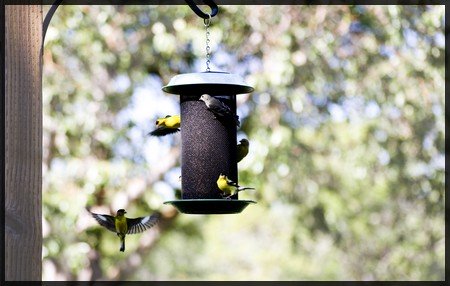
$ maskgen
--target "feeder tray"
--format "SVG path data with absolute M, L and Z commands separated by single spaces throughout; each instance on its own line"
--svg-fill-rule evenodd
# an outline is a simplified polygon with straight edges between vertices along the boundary
M 171 204 L 181 212 L 187 214 L 233 214 L 242 212 L 248 205 L 252 203 L 255 204 L 255 201 L 247 200 L 239 200 L 217 199 L 186 199 L 182 200 L 167 201 L 163 204 Z

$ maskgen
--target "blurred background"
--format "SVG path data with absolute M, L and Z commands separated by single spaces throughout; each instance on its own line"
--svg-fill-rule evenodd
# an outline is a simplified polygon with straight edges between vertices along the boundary
M 176 74 L 206 71 L 205 23 L 187 6 L 62 6 L 55 12 L 45 39 L 43 93 L 44 122 L 43 193 L 43 280 L 444 280 L 445 224 L 444 219 L 445 113 L 445 65 L 444 6 L 220 6 L 210 26 L 211 70 L 238 74 L 255 89 L 254 93 L 237 95 L 238 114 L 242 123 L 237 137 L 250 139 L 250 154 L 238 164 L 241 185 L 255 187 L 256 191 L 241 192 L 240 198 L 258 201 L 237 215 L 186 215 L 163 203 L 180 195 L 180 133 L 159 138 L 147 136 L 157 117 L 179 113 L 179 96 L 165 93 L 161 89 Z M 127 236 L 127 251 L 120 253 L 117 235 L 99 226 L 86 210 L 86 206 L 99 213 L 114 214 L 118 208 L 126 208 L 128 217 L 138 217 L 160 210 L 162 219 L 158 226 L 141 234 Z

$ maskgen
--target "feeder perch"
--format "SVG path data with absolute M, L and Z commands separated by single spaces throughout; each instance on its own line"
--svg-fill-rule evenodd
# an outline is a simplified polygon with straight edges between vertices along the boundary
M 168 93 L 180 95 L 181 125 L 181 168 L 182 200 L 166 201 L 165 204 L 170 204 L 177 208 L 180 212 L 190 214 L 225 214 L 240 213 L 248 204 L 256 202 L 249 200 L 238 200 L 238 193 L 230 199 L 224 199 L 216 183 L 220 173 L 225 174 L 233 181 L 238 182 L 238 172 L 236 159 L 237 145 L 237 126 L 233 124 L 224 124 L 214 117 L 213 113 L 208 110 L 204 102 L 199 100 L 200 96 L 205 93 L 215 97 L 229 106 L 236 115 L 236 95 L 253 92 L 253 88 L 245 83 L 242 78 L 234 74 L 222 72 L 203 72 L 177 75 L 171 79 L 168 85 L 164 86 L 162 90 Z

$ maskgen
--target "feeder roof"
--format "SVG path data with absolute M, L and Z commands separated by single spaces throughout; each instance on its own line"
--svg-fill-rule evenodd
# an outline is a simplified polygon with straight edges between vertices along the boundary
M 202 72 L 200 73 L 191 73 L 176 75 L 170 80 L 169 84 L 163 87 L 162 90 L 168 93 L 177 94 L 185 94 L 189 95 L 191 94 L 196 95 L 205 93 L 217 95 L 226 95 L 248 93 L 253 92 L 254 88 L 246 84 L 242 78 L 238 75 L 225 72 Z

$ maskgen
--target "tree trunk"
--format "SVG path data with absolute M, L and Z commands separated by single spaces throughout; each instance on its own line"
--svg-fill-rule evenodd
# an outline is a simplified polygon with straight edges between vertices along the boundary
M 5 280 L 41 280 L 42 265 L 42 174 L 41 169 L 42 159 L 42 5 L 7 5 L 5 9 L 5 120 L 5 253 Z

